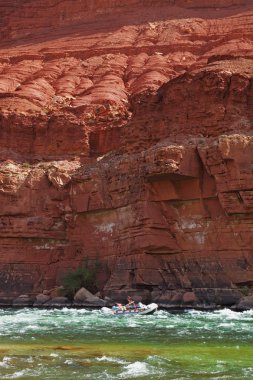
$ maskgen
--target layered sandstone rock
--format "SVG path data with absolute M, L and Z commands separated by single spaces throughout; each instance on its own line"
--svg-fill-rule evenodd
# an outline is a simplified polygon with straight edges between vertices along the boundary
M 0 53 L 0 200 L 0 298 L 38 293 L 59 284 L 63 272 L 82 263 L 83 257 L 99 258 L 102 264 L 98 281 L 104 295 L 120 300 L 129 293 L 137 295 L 144 301 L 154 300 L 165 306 L 232 305 L 240 301 L 242 287 L 250 289 L 253 282 L 253 127 L 253 54 L 253 8 L 250 1 L 167 1 L 153 2 L 131 1 L 104 1 L 92 2 L 66 2 L 56 5 L 56 1 L 28 1 L 0 4 L 5 16 L 2 22 L 2 49 Z M 24 18 L 16 16 L 22 10 Z
M 2 27 L 1 36 L 3 40 L 38 35 L 49 27 L 53 30 L 68 26 L 74 28 L 88 20 L 92 23 L 96 24 L 98 20 L 103 22 L 104 15 L 112 14 L 116 15 L 113 25 L 114 28 L 117 24 L 117 15 L 120 15 L 119 21 L 122 16 L 122 12 L 127 13 L 131 12 L 133 17 L 137 10 L 142 13 L 144 7 L 149 7 L 151 15 L 154 7 L 164 7 L 165 12 L 170 6 L 193 9 L 198 8 L 226 8 L 247 5 L 248 0 L 97 0 L 93 1 L 87 0 L 65 0 L 63 3 L 55 0 L 34 1 L 30 0 L 13 0 L 11 1 L 1 0 L 0 7 L 2 18 Z M 173 8 L 168 10 L 171 11 L 178 17 L 178 12 L 173 12 Z M 134 17 L 138 24 L 139 19 Z M 133 20 L 131 16 L 130 20 Z

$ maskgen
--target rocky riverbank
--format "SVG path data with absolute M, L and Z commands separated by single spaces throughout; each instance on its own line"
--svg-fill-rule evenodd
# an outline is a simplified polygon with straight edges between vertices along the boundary
M 59 287 L 50 292 L 45 290 L 44 292 L 35 296 L 21 295 L 14 299 L 0 299 L 0 307 L 12 307 L 17 308 L 30 307 L 50 309 L 57 308 L 77 308 L 98 309 L 104 306 L 111 307 L 117 302 L 124 304 L 126 303 L 126 298 L 110 299 L 112 298 L 106 297 L 102 298 L 100 293 L 94 295 L 84 288 L 79 289 L 73 298 L 62 296 L 62 287 Z M 217 301 L 215 302 L 203 303 L 199 302 L 193 292 L 188 292 L 180 296 L 180 291 L 179 291 L 176 298 L 175 294 L 173 300 L 160 299 L 148 299 L 144 297 L 136 295 L 133 297 L 136 302 L 143 301 L 147 303 L 154 302 L 158 303 L 159 309 L 170 310 L 183 310 L 187 309 L 206 310 L 215 310 L 225 308 L 229 308 L 235 311 L 241 311 L 253 309 L 253 295 L 241 296 L 236 303 L 232 303 L 232 298 L 225 303 L 221 301 L 221 305 Z

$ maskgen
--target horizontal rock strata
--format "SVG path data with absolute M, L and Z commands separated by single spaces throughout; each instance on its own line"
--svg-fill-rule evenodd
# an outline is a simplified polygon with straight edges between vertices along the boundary
M 176 0 L 172 1 L 66 1 L 61 3 L 51 0 L 44 1 L 0 2 L 3 17 L 1 21 L 0 88 L 0 299 L 15 298 L 23 294 L 35 295 L 60 283 L 61 275 L 70 268 L 76 268 L 84 258 L 99 259 L 102 264 L 98 277 L 100 289 L 105 296 L 120 300 L 128 294 L 139 296 L 145 302 L 152 300 L 166 307 L 204 305 L 234 305 L 244 296 L 250 296 L 253 282 L 253 152 L 253 7 L 250 1 L 235 0 L 225 1 Z

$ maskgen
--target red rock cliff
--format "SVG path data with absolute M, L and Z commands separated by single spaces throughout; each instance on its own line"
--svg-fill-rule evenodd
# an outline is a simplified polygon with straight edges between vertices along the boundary
M 253 281 L 253 149 L 253 6 L 251 1 L 234 0 L 106 1 L 2 1 L 0 68 L 0 213 L 0 298 L 14 297 L 22 293 L 35 293 L 54 286 L 66 269 L 77 266 L 85 256 L 99 257 L 106 269 L 100 276 L 104 294 L 116 298 L 130 292 L 142 294 L 145 300 L 152 299 L 164 305 L 196 305 L 213 304 L 232 305 L 240 299 L 242 286 L 250 291 Z

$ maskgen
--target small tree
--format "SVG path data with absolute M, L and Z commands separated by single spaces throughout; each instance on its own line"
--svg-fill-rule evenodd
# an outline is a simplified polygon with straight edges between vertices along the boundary
M 100 266 L 98 259 L 92 262 L 87 257 L 83 260 L 82 264 L 75 269 L 68 271 L 62 275 L 61 279 L 63 287 L 63 293 L 67 296 L 73 298 L 74 294 L 82 287 L 84 287 L 92 293 L 97 292 L 98 288 L 97 287 L 97 283 L 96 279 L 98 270 Z

